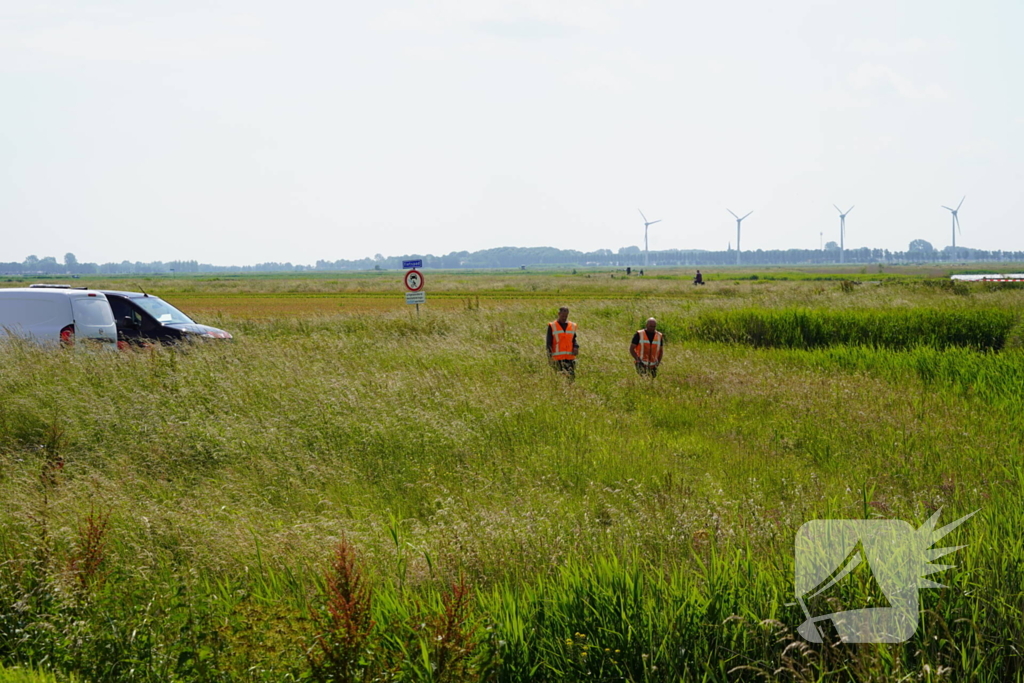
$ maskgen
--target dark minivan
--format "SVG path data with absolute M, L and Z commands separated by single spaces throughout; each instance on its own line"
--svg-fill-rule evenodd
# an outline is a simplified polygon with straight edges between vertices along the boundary
M 138 343 L 153 341 L 168 343 L 205 338 L 232 339 L 232 335 L 225 331 L 197 323 L 180 311 L 160 298 L 141 292 L 108 291 L 103 290 L 114 316 L 117 328 L 119 342 Z

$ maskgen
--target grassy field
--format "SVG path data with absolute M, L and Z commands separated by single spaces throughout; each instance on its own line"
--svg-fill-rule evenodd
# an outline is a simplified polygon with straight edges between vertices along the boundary
M 232 342 L 114 354 L 48 350 L 10 341 L 0 344 L 0 666 L 22 665 L 83 681 L 481 680 L 784 681 L 1024 681 L 1024 515 L 1022 287 L 994 284 L 955 284 L 928 270 L 712 271 L 706 287 L 692 287 L 688 272 L 653 270 L 643 279 L 609 271 L 427 274 L 427 304 L 418 316 L 402 302 L 399 273 L 332 276 L 81 280 L 91 287 L 148 290 L 236 336 Z M 933 578 L 948 587 L 922 590 L 920 629 L 900 644 L 806 643 L 795 630 L 805 618 L 794 597 L 794 537 L 802 524 L 816 518 L 896 518 L 917 527 L 941 508 L 940 525 L 980 510 L 939 545 L 964 545 Z M 543 328 L 563 302 L 580 327 L 581 357 L 575 383 L 550 372 L 543 353 Z M 668 337 L 665 362 L 657 381 L 637 376 L 627 353 L 630 336 L 653 314 Z M 863 605 L 872 589 L 854 582 L 834 595 L 834 609 Z

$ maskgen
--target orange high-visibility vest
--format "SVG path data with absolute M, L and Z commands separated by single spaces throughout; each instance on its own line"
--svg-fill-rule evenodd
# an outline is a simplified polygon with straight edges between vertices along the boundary
M 568 320 L 566 329 L 562 330 L 557 320 L 549 323 L 549 327 L 552 334 L 552 342 L 550 351 L 552 360 L 574 360 L 576 357 L 574 350 L 574 346 L 576 331 L 576 323 Z
M 642 329 L 638 331 L 640 343 L 632 347 L 636 350 L 642 364 L 649 366 L 659 364 L 661 360 L 663 351 L 662 344 L 662 339 L 663 335 L 660 331 L 656 331 L 653 340 L 648 340 L 646 330 Z

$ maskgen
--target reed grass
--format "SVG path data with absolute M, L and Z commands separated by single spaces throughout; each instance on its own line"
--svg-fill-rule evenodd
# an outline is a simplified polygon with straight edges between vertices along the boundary
M 900 350 L 925 346 L 940 349 L 959 347 L 980 350 L 1001 350 L 1019 321 L 1019 314 L 1013 311 L 997 309 L 953 310 L 915 308 L 899 310 L 877 310 L 749 309 L 703 312 L 690 323 L 690 338 L 714 342 L 741 343 L 760 348 L 783 348 L 812 349 L 830 346 L 864 346 Z

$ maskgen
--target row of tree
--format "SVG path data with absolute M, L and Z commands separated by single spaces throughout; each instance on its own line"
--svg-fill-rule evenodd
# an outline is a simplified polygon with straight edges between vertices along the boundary
M 249 266 L 219 266 L 196 261 L 80 263 L 72 252 L 66 254 L 62 263 L 54 257 L 27 256 L 22 262 L 0 262 L 0 275 L 78 275 L 285 272 L 401 269 L 403 260 L 422 259 L 424 267 L 442 269 L 475 268 L 513 268 L 560 265 L 583 266 L 644 266 L 644 253 L 638 246 L 622 247 L 616 252 L 606 249 L 589 252 L 542 247 L 504 247 L 473 252 L 461 251 L 439 256 L 414 254 L 388 257 L 378 254 L 374 257 L 355 260 L 318 260 L 315 265 L 270 262 Z M 927 241 L 918 239 L 911 242 L 906 251 L 864 248 L 841 250 L 835 242 L 828 242 L 822 250 L 801 249 L 743 251 L 739 258 L 744 265 L 824 265 L 842 262 L 853 264 L 882 263 L 928 263 L 974 261 L 1024 261 L 1024 251 L 989 251 L 960 247 L 937 250 Z M 663 250 L 649 252 L 649 264 L 667 266 L 728 266 L 737 264 L 737 251 Z
M 225 272 L 248 272 L 313 271 L 315 267 L 298 264 L 271 262 L 263 263 L 252 266 L 220 266 L 209 264 L 204 264 L 194 260 L 186 261 L 153 262 L 127 261 L 98 264 L 78 261 L 74 254 L 69 252 L 65 256 L 62 264 L 53 257 L 39 258 L 32 254 L 20 262 L 0 262 L 0 275 L 67 275 L 160 274 Z

